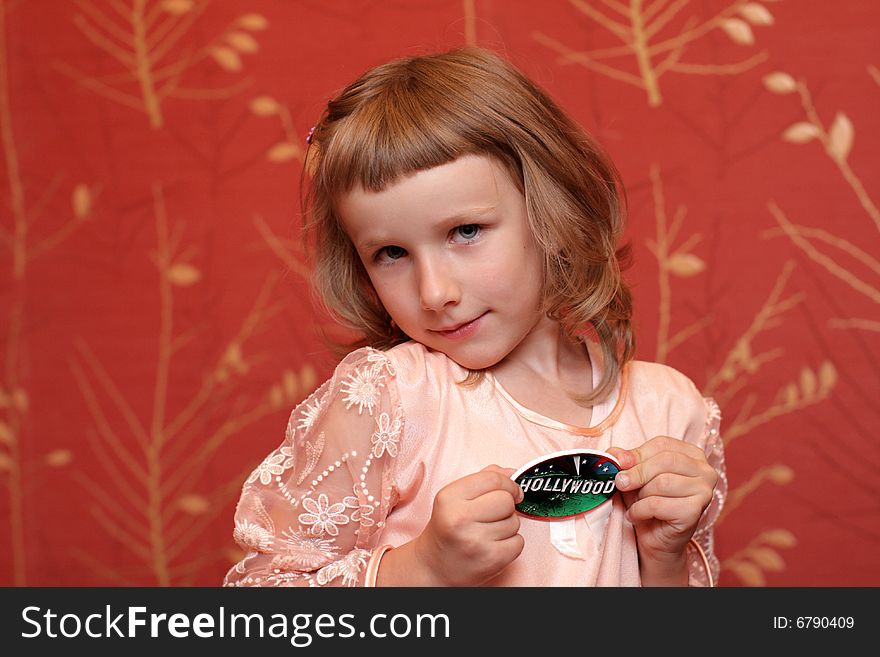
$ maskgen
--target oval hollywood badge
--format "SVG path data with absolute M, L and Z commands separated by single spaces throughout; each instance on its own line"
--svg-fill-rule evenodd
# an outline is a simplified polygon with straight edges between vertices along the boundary
M 589 512 L 610 499 L 616 490 L 614 479 L 620 468 L 611 455 L 597 450 L 579 449 L 551 453 L 529 462 L 514 473 L 511 477 L 524 491 L 524 500 L 515 506 L 518 512 L 531 517 L 557 519 L 570 517 Z

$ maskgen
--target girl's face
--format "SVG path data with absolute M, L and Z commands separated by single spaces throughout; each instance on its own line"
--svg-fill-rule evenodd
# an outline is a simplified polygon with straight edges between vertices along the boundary
M 467 369 L 481 369 L 495 365 L 512 352 L 541 320 L 541 254 L 529 230 L 525 200 L 499 162 L 487 156 L 467 155 L 454 161 L 405 178 L 378 193 L 357 188 L 339 201 L 338 210 L 345 229 L 355 246 L 379 298 L 396 324 L 410 337 L 432 349 L 442 352 Z

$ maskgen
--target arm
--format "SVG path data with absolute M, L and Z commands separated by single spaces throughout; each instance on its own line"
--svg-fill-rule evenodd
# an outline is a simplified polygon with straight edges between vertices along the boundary
M 623 492 L 629 520 L 633 523 L 636 533 L 642 584 L 648 586 L 669 586 L 706 585 L 717 580 L 717 561 L 712 552 L 712 528 L 726 493 L 722 444 L 718 432 L 719 412 L 713 400 L 701 401 L 702 416 L 690 425 L 700 429 L 687 431 L 684 440 L 663 436 L 653 438 L 634 450 L 613 449 L 624 471 L 618 475 L 617 488 Z
M 262 462 L 246 481 L 236 510 L 234 537 L 247 555 L 227 573 L 224 584 L 232 586 L 363 586 L 371 558 L 379 545 L 383 521 L 397 500 L 393 477 L 398 446 L 403 433 L 403 417 L 396 391 L 393 369 L 384 354 L 364 348 L 349 355 L 337 368 L 334 376 L 291 413 L 284 442 Z

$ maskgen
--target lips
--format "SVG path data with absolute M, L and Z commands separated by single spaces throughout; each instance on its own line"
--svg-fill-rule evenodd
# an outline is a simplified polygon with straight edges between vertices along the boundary
M 486 311 L 474 319 L 451 325 L 445 328 L 431 329 L 431 331 L 438 333 L 446 337 L 456 337 L 463 336 L 472 332 L 475 328 L 480 319 L 486 315 L 488 311 Z
M 470 323 L 475 320 L 469 320 L 464 322 L 446 327 L 434 329 L 430 329 L 436 332 L 449 332 L 454 331 Z
M 446 327 L 431 329 L 430 330 L 437 332 L 449 332 L 454 331 L 482 317 L 484 313 L 470 320 L 450 325 Z

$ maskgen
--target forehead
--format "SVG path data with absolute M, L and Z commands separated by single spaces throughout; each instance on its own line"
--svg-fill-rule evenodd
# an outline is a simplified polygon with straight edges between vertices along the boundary
M 465 155 L 451 162 L 404 177 L 378 192 L 366 190 L 359 186 L 341 197 L 337 204 L 337 210 L 345 230 L 356 245 L 366 242 L 380 242 L 403 229 L 430 226 L 458 218 L 464 219 L 502 209 L 522 201 L 522 196 L 504 168 L 493 158 L 483 155 Z

